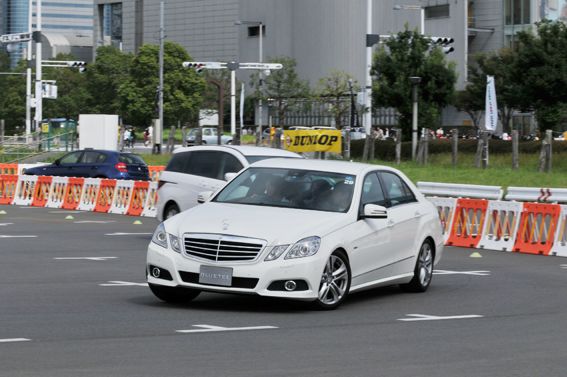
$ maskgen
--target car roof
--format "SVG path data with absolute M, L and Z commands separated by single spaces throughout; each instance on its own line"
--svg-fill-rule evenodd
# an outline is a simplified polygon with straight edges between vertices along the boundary
M 199 146 L 183 147 L 175 149 L 173 153 L 178 153 L 190 151 L 205 150 L 216 150 L 225 151 L 228 149 L 238 152 L 245 156 L 273 156 L 291 158 L 302 158 L 302 156 L 296 153 L 285 150 L 274 148 L 240 145 L 222 145 L 220 146 L 216 145 L 214 146 Z
M 364 174 L 368 171 L 379 170 L 385 170 L 399 173 L 398 169 L 391 168 L 387 166 L 335 160 L 313 160 L 307 159 L 301 160 L 283 159 L 275 158 L 260 161 L 255 163 L 253 167 L 278 168 L 308 170 L 334 172 L 345 174 L 359 175 Z

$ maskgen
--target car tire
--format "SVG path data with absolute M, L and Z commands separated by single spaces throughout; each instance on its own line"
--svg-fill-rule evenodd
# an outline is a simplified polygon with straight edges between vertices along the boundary
M 431 282 L 433 274 L 434 253 L 432 244 L 430 240 L 425 240 L 422 244 L 418 255 L 414 271 L 414 275 L 412 279 L 409 283 L 401 285 L 402 289 L 409 292 L 425 292 L 428 288 Z
M 155 296 L 159 299 L 165 302 L 172 303 L 187 303 L 193 300 L 200 294 L 199 290 L 177 287 L 171 287 L 152 284 L 148 284 L 150 289 Z
M 165 208 L 163 216 L 163 219 L 166 220 L 180 213 L 180 210 L 178 206 L 174 203 L 169 203 Z
M 347 256 L 343 251 L 337 250 L 331 254 L 322 273 L 321 280 L 318 291 L 318 297 L 314 302 L 315 308 L 321 310 L 332 310 L 337 308 L 345 299 L 349 292 L 351 281 L 351 272 L 349 262 Z

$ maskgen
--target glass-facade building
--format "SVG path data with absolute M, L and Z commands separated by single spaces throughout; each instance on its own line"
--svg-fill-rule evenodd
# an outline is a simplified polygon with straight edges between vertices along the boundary
M 1 26 L 2 24 L 1 34 L 9 34 L 24 33 L 29 31 L 28 20 L 29 4 L 28 0 L 2 0 L 1 7 L 2 21 Z M 24 42 L 19 44 L 12 44 L 8 49 L 10 55 L 11 65 L 13 66 L 24 56 L 26 45 Z M 5 45 L 4 48 L 8 48 Z

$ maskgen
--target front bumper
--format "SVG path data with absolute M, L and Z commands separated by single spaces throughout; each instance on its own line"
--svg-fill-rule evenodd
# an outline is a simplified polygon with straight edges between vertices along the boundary
M 311 301 L 317 299 L 319 285 L 326 260 L 320 256 L 321 250 L 315 255 L 310 257 L 287 260 L 283 259 L 283 255 L 275 261 L 264 261 L 266 254 L 265 250 L 254 262 L 240 262 L 226 263 L 197 260 L 164 248 L 152 242 L 148 245 L 146 274 L 148 283 L 158 285 L 174 287 L 176 286 L 216 292 L 247 294 L 256 294 L 261 296 L 286 298 Z M 233 286 L 229 287 L 197 283 L 201 265 L 220 267 L 231 267 L 233 271 Z M 274 290 L 272 283 L 289 280 L 300 281 L 306 281 L 306 287 L 294 291 Z M 171 280 L 152 277 L 148 266 L 154 266 L 168 271 L 171 276 Z

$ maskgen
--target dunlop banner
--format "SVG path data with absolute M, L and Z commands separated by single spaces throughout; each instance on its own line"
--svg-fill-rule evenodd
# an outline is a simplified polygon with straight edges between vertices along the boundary
M 340 153 L 342 152 L 341 137 L 341 130 L 289 130 L 284 132 L 284 141 L 285 149 L 294 152 L 329 152 Z

